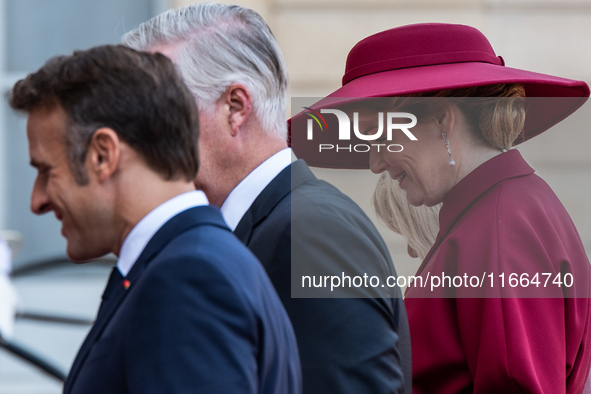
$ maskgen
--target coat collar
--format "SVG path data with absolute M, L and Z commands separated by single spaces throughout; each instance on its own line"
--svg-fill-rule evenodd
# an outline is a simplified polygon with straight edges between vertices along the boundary
M 442 207 L 439 216 L 440 238 L 446 237 L 445 236 L 465 211 L 483 194 L 501 181 L 512 178 L 528 175 L 535 172 L 525 161 L 518 150 L 509 150 L 485 162 L 470 173 L 459 182 L 448 192 L 444 198 Z
M 268 216 L 278 203 L 288 196 L 294 190 L 303 184 L 317 178 L 310 170 L 304 160 L 301 159 L 294 162 L 282 171 L 270 182 L 256 199 L 240 221 L 234 232 L 234 233 L 243 243 L 248 244 L 253 229 Z
M 439 213 L 439 232 L 433 245 L 417 271 L 417 276 L 422 273 L 433 254 L 454 225 L 479 197 L 503 180 L 533 174 L 534 170 L 524 160 L 519 151 L 515 150 L 509 150 L 485 162 L 470 173 L 459 182 L 448 192 L 444 198 L 442 207 Z
M 218 208 L 209 205 L 205 206 L 201 206 L 189 209 L 176 215 L 167 222 L 157 231 L 139 256 L 136 262 L 126 278 L 132 282 L 143 272 L 148 264 L 169 242 L 180 234 L 198 226 L 205 225 L 210 225 L 222 228 L 227 230 L 227 226 L 223 220 Z

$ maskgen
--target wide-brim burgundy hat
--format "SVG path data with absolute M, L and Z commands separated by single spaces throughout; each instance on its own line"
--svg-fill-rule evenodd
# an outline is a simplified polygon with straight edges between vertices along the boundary
M 481 32 L 471 26 L 437 23 L 427 23 L 397 27 L 370 36 L 357 43 L 348 54 L 342 87 L 310 107 L 314 110 L 333 107 L 368 97 L 392 97 L 444 90 L 498 84 L 519 83 L 524 85 L 526 97 L 546 97 L 563 98 L 559 100 L 532 100 L 527 102 L 527 116 L 523 134 L 515 143 L 520 143 L 541 133 L 570 115 L 584 104 L 590 93 L 588 85 L 584 82 L 506 67 L 502 58 L 496 55 L 491 45 Z M 307 160 L 310 165 L 338 168 L 368 168 L 368 160 L 357 155 L 355 159 L 342 155 L 343 161 L 301 148 L 297 142 L 304 138 L 294 122 L 305 118 L 297 115 L 290 120 L 290 141 L 296 155 Z M 322 136 L 328 141 L 332 137 L 326 133 Z

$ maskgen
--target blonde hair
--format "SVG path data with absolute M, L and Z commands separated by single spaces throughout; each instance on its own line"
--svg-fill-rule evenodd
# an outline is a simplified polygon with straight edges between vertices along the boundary
M 417 252 L 418 257 L 422 260 L 427 254 L 434 242 L 439 230 L 438 216 L 441 203 L 431 207 L 422 206 L 416 207 L 409 204 L 405 193 L 399 186 L 397 182 L 390 177 L 388 173 L 382 173 L 376 186 L 373 196 L 373 203 L 376 214 L 391 230 L 403 236 L 407 241 L 408 245 Z
M 437 91 L 432 97 L 442 97 L 471 98 L 462 100 L 451 100 L 456 102 L 488 145 L 494 148 L 507 150 L 511 148 L 522 133 L 525 123 L 526 112 L 525 103 L 525 90 L 522 84 L 498 84 L 469 88 Z

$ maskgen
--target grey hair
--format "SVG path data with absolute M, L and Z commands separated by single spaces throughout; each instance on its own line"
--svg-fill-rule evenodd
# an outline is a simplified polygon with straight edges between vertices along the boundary
M 240 6 L 211 3 L 201 3 L 167 11 L 143 23 L 136 29 L 125 34 L 122 39 L 122 43 L 137 50 L 157 50 L 159 46 L 166 46 L 174 50 L 174 60 L 191 92 L 195 97 L 198 105 L 202 110 L 209 111 L 230 85 L 234 83 L 244 84 L 252 95 L 253 109 L 264 130 L 276 137 L 287 139 L 286 108 L 288 78 L 285 64 L 278 45 L 270 29 L 261 16 L 254 11 Z
M 439 226 L 438 217 L 441 204 L 436 205 L 432 207 L 420 206 L 416 207 L 410 205 L 403 190 L 399 187 L 398 183 L 394 180 L 386 173 L 382 173 L 376 186 L 373 197 L 373 203 L 377 216 L 393 231 L 403 236 L 407 241 L 408 245 L 416 251 L 419 258 L 423 260 L 434 243 L 439 230 Z

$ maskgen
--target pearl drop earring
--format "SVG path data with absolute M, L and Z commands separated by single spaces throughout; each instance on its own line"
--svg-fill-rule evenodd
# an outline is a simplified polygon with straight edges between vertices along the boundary
M 449 141 L 447 135 L 448 134 L 444 132 L 443 131 L 442 136 L 444 140 L 445 147 L 446 147 L 449 159 L 449 165 L 451 166 L 455 166 L 455 161 L 451 156 L 450 146 Z

